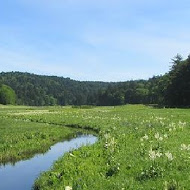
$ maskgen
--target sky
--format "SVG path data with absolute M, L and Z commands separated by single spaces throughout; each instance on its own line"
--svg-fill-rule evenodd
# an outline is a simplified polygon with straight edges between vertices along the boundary
M 7 1 L 0 0 L 0 72 L 16 71 L 27 72 L 44 75 L 53 75 L 67 77 L 77 80 L 86 81 L 123 81 L 141 79 L 147 79 L 155 75 L 159 75 L 168 72 L 171 65 L 171 59 L 179 53 L 185 58 L 190 54 L 190 0 L 96 0 L 5 0 Z

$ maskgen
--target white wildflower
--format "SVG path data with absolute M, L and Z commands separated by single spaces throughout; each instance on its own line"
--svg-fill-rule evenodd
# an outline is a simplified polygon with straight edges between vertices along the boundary
M 181 144 L 181 150 L 185 150 L 189 151 L 190 149 L 190 143 L 189 145 L 183 144 Z
M 77 157 L 71 153 L 68 154 L 72 157 Z
M 159 133 L 156 133 L 155 136 L 156 139 L 160 141 L 164 140 L 163 139 L 162 135 L 161 137 Z
M 186 125 L 188 123 L 179 121 L 178 125 L 180 129 L 183 129 Z
M 150 149 L 149 153 L 149 157 L 151 160 L 155 160 L 157 155 L 156 156 L 156 152 L 151 149 Z
M 68 186 L 67 187 L 66 185 L 65 190 L 72 190 L 72 187 Z
M 104 146 L 107 150 L 108 147 L 108 143 L 106 142 Z
M 143 138 L 146 140 L 148 140 L 148 135 L 146 133 L 145 136 Z
M 159 133 L 156 133 L 155 136 L 156 139 L 159 139 L 160 135 L 159 137 Z
M 111 134 L 108 133 L 104 134 L 104 136 L 106 140 L 107 142 L 110 137 L 110 135 Z
M 181 144 L 181 150 L 187 150 L 187 146 L 185 144 Z
M 163 137 L 168 138 L 168 135 L 166 134 L 163 135 L 165 136 Z
M 116 144 L 115 138 L 113 136 L 110 140 L 110 145 L 113 146 Z
M 148 140 L 149 138 L 147 134 L 145 134 L 140 140 L 142 143 L 144 140 Z
M 173 157 L 171 153 L 170 152 L 166 152 L 165 155 L 168 159 L 170 161 L 174 160 L 173 159 Z
M 157 157 L 161 157 L 163 154 L 162 153 L 158 151 L 156 154 Z

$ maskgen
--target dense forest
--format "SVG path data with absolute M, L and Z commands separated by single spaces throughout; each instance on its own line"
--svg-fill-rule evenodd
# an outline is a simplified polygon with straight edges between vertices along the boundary
M 169 72 L 161 76 L 155 76 L 147 80 L 140 80 L 123 82 L 113 86 L 108 86 L 108 88 L 99 95 L 98 101 L 100 105 L 120 105 L 129 103 L 132 104 L 155 104 L 163 106 L 174 107 L 190 107 L 190 56 L 185 60 L 178 54 L 172 61 L 172 65 Z
M 169 72 L 161 76 L 155 76 L 147 80 L 134 80 L 130 81 L 113 83 L 103 82 L 76 81 L 69 78 L 58 77 L 54 76 L 46 76 L 17 72 L 4 72 L 0 73 L 0 103 L 5 104 L 11 104 L 26 105 L 36 106 L 53 105 L 112 105 L 135 104 L 155 104 L 173 107 L 190 106 L 190 56 L 185 60 L 178 54 L 172 61 L 172 65 Z
M 0 81 L 4 84 L 10 86 L 15 92 L 17 96 L 17 104 L 22 105 L 42 106 L 45 105 L 77 105 L 92 104 L 92 105 L 96 103 L 96 99 L 98 92 L 106 89 L 109 83 L 99 82 L 83 82 L 71 80 L 70 78 L 66 78 L 53 76 L 44 76 L 27 73 L 15 72 L 10 72 L 4 73 L 4 72 L 0 74 Z

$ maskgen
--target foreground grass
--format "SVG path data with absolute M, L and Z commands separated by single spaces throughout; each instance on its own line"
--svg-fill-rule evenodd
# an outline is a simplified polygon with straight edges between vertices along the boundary
M 41 123 L 45 125 L 57 124 L 85 128 L 90 128 L 98 132 L 99 137 L 99 141 L 91 147 L 83 147 L 78 150 L 68 153 L 57 161 L 54 165 L 51 170 L 44 173 L 39 177 L 35 183 L 34 189 L 64 189 L 68 186 L 74 189 L 94 189 L 92 190 L 107 189 L 121 190 L 130 189 L 189 189 L 190 185 L 190 179 L 189 175 L 190 167 L 190 142 L 189 138 L 190 134 L 190 110 L 186 109 L 158 109 L 142 106 L 121 106 L 117 107 L 103 107 L 88 109 L 49 107 L 34 111 L 30 110 L 26 111 L 11 112 L 6 114 L 7 119 Z

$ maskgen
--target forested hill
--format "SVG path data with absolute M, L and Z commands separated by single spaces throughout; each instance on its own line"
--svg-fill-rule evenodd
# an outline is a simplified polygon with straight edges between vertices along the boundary
M 138 80 L 114 83 L 102 82 L 84 82 L 72 80 L 70 78 L 66 78 L 53 76 L 44 76 L 27 73 L 16 72 L 0 73 L 0 103 L 10 103 L 15 102 L 13 97 L 16 92 L 16 104 L 41 106 L 46 105 L 120 105 L 129 103 L 132 104 L 159 104 L 169 106 L 171 107 L 190 106 L 190 55 L 187 59 L 183 60 L 181 56 L 177 55 L 173 60 L 172 58 L 173 64 L 169 72 L 162 76 L 155 76 L 147 80 Z
M 16 94 L 16 104 L 23 105 L 41 106 L 46 105 L 120 105 L 128 103 L 132 104 L 136 104 L 140 103 L 144 104 L 153 103 L 160 103 L 163 101 L 162 94 L 164 82 L 162 77 L 154 77 L 148 80 L 141 80 L 122 82 L 115 83 L 99 82 L 82 82 L 69 79 L 71 78 L 67 78 L 52 76 L 44 76 L 27 73 L 15 72 L 9 72 L 5 73 L 0 73 L 0 83 L 6 85 L 14 90 Z M 0 96 L 0 103 L 11 103 L 14 101 L 2 101 Z
M 10 86 L 15 92 L 17 96 L 17 104 L 32 105 L 40 106 L 43 105 L 73 105 L 96 104 L 97 100 L 96 99 L 99 91 L 104 91 L 108 87 L 109 83 L 99 82 L 82 82 L 69 79 L 71 78 L 67 78 L 52 76 L 45 76 L 19 72 L 2 72 L 0 75 L 0 81 L 4 84 Z
M 173 107 L 190 107 L 190 55 L 184 60 L 179 54 L 172 60 L 172 64 L 170 69 L 168 73 L 167 73 L 162 76 L 155 76 L 147 80 L 143 80 L 129 81 L 121 83 L 116 83 L 118 84 L 113 86 L 109 86 L 106 90 L 99 95 L 98 100 L 100 105 L 119 105 L 128 103 L 132 104 L 136 104 L 140 103 L 145 104 L 156 104 L 164 106 Z

